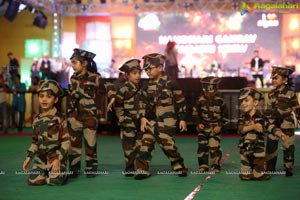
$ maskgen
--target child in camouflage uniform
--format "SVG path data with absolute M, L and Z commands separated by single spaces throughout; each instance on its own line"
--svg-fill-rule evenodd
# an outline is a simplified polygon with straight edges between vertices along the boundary
M 118 91 L 117 90 L 115 105 L 116 114 L 120 124 L 121 128 L 121 136 L 122 146 L 124 153 L 126 166 L 124 172 L 125 176 L 134 176 L 135 169 L 135 165 L 136 157 L 139 144 L 141 138 L 140 127 L 140 120 L 138 115 L 141 105 L 142 90 L 140 89 L 139 82 L 141 78 L 141 73 L 140 60 L 136 59 L 131 59 L 124 63 L 119 69 L 121 71 L 125 73 L 128 79 Z
M 97 154 L 97 131 L 98 125 L 96 99 L 96 94 L 99 89 L 100 83 L 100 75 L 94 72 L 97 68 L 93 59 L 96 55 L 94 53 L 79 49 L 74 49 L 74 53 L 71 57 L 71 63 L 74 70 L 74 74 L 71 77 L 69 89 L 70 101 L 70 107 L 68 110 L 68 125 L 71 141 L 70 154 L 69 158 L 70 166 L 70 171 L 74 173 L 68 177 L 73 178 L 77 177 L 80 173 L 82 149 L 82 139 L 84 139 L 85 149 L 85 156 L 86 164 L 85 173 L 87 177 L 95 177 L 98 165 Z
M 261 113 L 259 109 L 260 104 L 263 99 L 263 94 L 255 89 L 251 88 L 244 88 L 240 90 L 240 95 L 239 99 L 241 102 L 241 107 L 243 111 L 238 121 L 238 125 L 237 132 L 241 135 L 240 144 L 240 157 L 241 161 L 240 168 L 240 172 L 239 176 L 241 180 L 267 180 L 271 177 L 267 174 L 264 174 L 265 169 L 264 165 L 265 157 L 265 152 L 264 137 L 265 139 L 264 131 L 265 133 L 264 117 Z
M 298 101 L 295 92 L 291 89 L 292 81 L 290 76 L 293 72 L 292 69 L 281 66 L 273 66 L 271 78 L 272 78 L 272 83 L 274 87 L 269 94 L 269 99 L 268 106 L 266 111 L 266 115 L 268 118 L 268 123 L 267 127 L 269 132 L 267 139 L 266 154 L 266 166 L 268 171 L 274 172 L 276 164 L 278 151 L 277 151 L 279 138 L 283 139 L 282 140 L 283 152 L 284 168 L 287 176 L 293 176 L 294 154 L 295 148 L 294 144 L 295 140 L 295 136 L 294 131 L 295 127 L 293 113 L 294 112 L 297 119 L 300 120 L 300 110 Z
M 220 145 L 221 137 L 221 132 L 222 128 L 228 123 L 228 112 L 224 100 L 217 95 L 218 90 L 218 86 L 220 79 L 216 77 L 206 77 L 201 79 L 202 87 L 204 94 L 199 97 L 196 107 L 198 114 L 198 119 L 196 128 L 198 132 L 198 149 L 197 151 L 199 168 L 198 170 L 200 173 L 208 171 L 209 153 L 210 155 L 210 160 L 211 170 L 216 173 L 219 173 L 221 168 L 220 165 L 220 161 L 222 157 L 222 150 Z
M 137 157 L 142 161 L 137 163 L 137 174 L 134 179 L 140 180 L 150 177 L 149 166 L 149 162 L 151 161 L 155 143 L 157 141 L 164 153 L 168 157 L 171 162 L 171 166 L 175 173 L 182 177 L 187 176 L 187 169 L 184 165 L 184 160 L 178 151 L 173 137 L 176 131 L 177 116 L 179 119 L 179 129 L 182 131 L 186 131 L 186 123 L 185 119 L 186 115 L 186 111 L 185 98 L 182 91 L 175 82 L 171 80 L 168 76 L 164 75 L 163 69 L 163 65 L 165 61 L 165 56 L 156 53 L 152 54 L 144 55 L 144 69 L 149 77 L 149 81 L 148 85 L 145 89 L 146 93 L 145 92 L 146 97 L 140 113 L 141 115 L 141 130 L 143 133 L 140 150 Z
M 31 160 L 34 159 L 34 163 L 29 177 L 27 181 L 29 185 L 40 185 L 44 184 L 53 185 L 62 185 L 66 180 L 66 171 L 67 157 L 70 143 L 69 139 L 69 135 L 66 122 L 60 113 L 58 113 L 54 104 L 57 103 L 63 92 L 58 83 L 52 80 L 47 81 L 42 81 L 38 90 L 38 99 L 41 109 L 41 113 L 37 115 L 33 122 L 33 130 L 32 143 L 28 151 L 27 156 L 23 164 L 23 170 L 27 172 Z

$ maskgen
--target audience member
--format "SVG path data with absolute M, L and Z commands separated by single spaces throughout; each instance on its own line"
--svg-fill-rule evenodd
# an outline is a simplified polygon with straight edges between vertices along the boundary
M 11 90 L 13 94 L 12 103 L 12 126 L 13 128 L 16 127 L 17 122 L 16 121 L 16 114 L 19 114 L 17 127 L 20 132 L 23 130 L 23 125 L 25 118 L 26 103 L 25 99 L 26 85 L 23 83 L 21 83 L 21 78 L 19 74 L 18 74 L 14 76 L 14 80 L 12 85 Z
M 8 89 L 8 86 L 5 84 L 2 73 L 1 75 L 0 73 L 0 108 L 1 118 L 2 126 L 1 127 L 3 132 L 6 133 L 7 131 L 8 126 L 7 113 L 7 106 L 6 97 L 6 93 Z

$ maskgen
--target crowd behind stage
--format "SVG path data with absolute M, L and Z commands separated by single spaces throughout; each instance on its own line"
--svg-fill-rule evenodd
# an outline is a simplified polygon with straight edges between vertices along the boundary
M 216 61 L 213 61 L 211 65 L 207 66 L 194 65 L 192 66 L 178 65 L 178 74 L 177 78 L 183 79 L 188 78 L 201 78 L 209 76 L 224 77 L 246 77 L 249 82 L 253 84 L 258 88 L 262 87 L 253 77 L 250 64 L 246 64 L 239 66 L 227 66 Z M 31 78 L 36 77 L 40 80 L 49 79 L 53 79 L 59 82 L 63 88 L 67 88 L 70 78 L 74 72 L 71 66 L 70 60 L 68 58 L 62 57 L 61 58 L 55 55 L 51 59 L 47 53 L 44 53 L 41 58 L 33 58 L 31 66 L 30 71 Z M 4 80 L 10 85 L 12 83 L 10 78 L 15 74 L 15 71 L 20 71 L 21 66 L 17 58 L 16 59 L 12 52 L 8 52 L 9 62 L 7 66 L 3 66 L 0 71 L 3 75 Z M 119 66 L 116 65 L 116 60 L 112 58 L 111 63 L 107 66 L 97 64 L 98 68 L 97 70 L 101 75 L 102 78 L 118 78 L 122 72 L 121 73 L 118 69 Z M 270 77 L 272 68 L 270 62 L 265 62 L 263 68 L 263 77 L 264 87 L 271 87 L 271 81 Z M 147 74 L 143 71 L 141 75 L 142 78 L 147 78 Z M 27 80 L 27 88 L 33 83 Z
M 70 59 L 55 57 L 49 59 L 49 55 L 45 53 L 41 58 L 33 58 L 30 70 L 31 80 L 25 80 L 31 84 L 24 86 L 24 90 L 28 93 L 32 93 L 32 102 L 31 111 L 29 111 L 27 107 L 27 113 L 31 113 L 29 119 L 27 116 L 25 121 L 32 121 L 33 118 L 39 110 L 37 102 L 37 98 L 36 91 L 40 80 L 51 79 L 56 80 L 63 88 L 67 89 L 69 84 L 70 77 L 74 72 L 71 66 Z M 183 65 L 178 66 L 178 78 L 180 79 L 201 78 L 209 76 L 222 77 L 246 77 L 250 85 L 260 89 L 261 85 L 258 80 L 255 81 L 252 74 L 250 65 L 245 65 L 241 67 L 230 67 L 214 62 L 210 66 L 202 67 L 194 65 L 193 67 L 187 67 Z M 3 84 L 7 85 L 8 88 L 11 88 L 15 81 L 12 77 L 16 75 L 20 70 L 20 64 L 17 58 L 13 54 L 11 51 L 7 54 L 9 59 L 8 67 L 2 67 L 0 72 L 3 79 Z M 98 72 L 100 72 L 102 79 L 108 78 L 116 79 L 115 84 L 121 84 L 123 77 L 124 77 L 122 72 L 118 70 L 118 66 L 115 65 L 116 61 L 112 58 L 110 65 L 103 69 L 98 68 Z M 263 79 L 265 88 L 271 88 L 271 74 L 272 68 L 270 63 L 265 62 L 263 69 Z M 111 113 L 103 115 L 102 111 L 102 121 L 110 120 L 114 121 L 115 117 Z M 11 123 L 10 127 L 17 127 L 14 118 Z M 22 108 L 26 103 L 23 97 L 20 102 Z M 141 78 L 147 78 L 145 71 L 142 71 Z M 294 78 L 297 91 L 299 90 L 297 82 L 297 77 Z M 25 119 L 25 116 L 20 115 L 21 119 Z M 25 82 L 20 75 L 21 82 Z M 101 98 L 101 102 L 105 102 L 105 99 Z M 23 128 L 19 127 L 19 132 Z M 105 108 L 105 104 L 102 108 Z M 103 91 L 105 92 L 103 87 Z M 23 124 L 19 125 L 23 126 Z

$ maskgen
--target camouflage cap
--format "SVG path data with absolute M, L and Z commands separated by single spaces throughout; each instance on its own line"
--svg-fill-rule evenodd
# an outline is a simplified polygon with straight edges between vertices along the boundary
M 210 92 L 214 92 L 219 89 L 218 88 L 218 87 L 220 80 L 218 77 L 206 77 L 204 78 L 203 78 L 200 80 L 202 84 L 202 87 L 203 91 Z
M 148 54 L 143 56 L 142 58 L 144 61 L 143 65 L 143 69 L 145 70 L 151 66 L 149 65 L 154 65 L 156 66 L 163 65 L 165 61 L 165 56 L 157 53 L 151 53 L 153 54 Z
M 73 53 L 71 57 L 69 58 L 72 59 L 74 57 L 83 57 L 87 59 L 92 59 L 97 55 L 93 53 L 88 51 L 76 48 L 73 50 Z
M 259 91 L 253 88 L 249 87 L 247 87 L 240 89 L 239 101 L 240 100 L 244 99 L 248 96 L 250 96 L 259 101 L 263 100 L 264 96 L 262 95 L 264 94 Z
M 141 61 L 138 59 L 131 59 L 127 61 L 118 69 L 121 71 L 127 73 L 134 69 L 142 70 L 140 64 Z
M 283 76 L 287 76 L 287 77 L 293 73 L 294 71 L 293 69 L 286 67 L 278 65 L 273 65 L 272 67 L 272 71 L 271 78 L 273 78 L 277 76 L 278 75 Z
M 40 84 L 40 88 L 39 86 L 38 92 L 44 91 L 48 91 L 49 90 L 53 92 L 57 97 L 61 97 L 63 94 L 64 93 L 63 90 L 57 82 L 53 80 L 44 80 L 46 81 L 41 81 Z

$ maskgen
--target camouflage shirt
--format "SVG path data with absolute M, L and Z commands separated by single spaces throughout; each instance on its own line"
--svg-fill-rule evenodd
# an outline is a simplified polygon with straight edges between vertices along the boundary
M 209 123 L 218 123 L 218 125 L 223 126 L 227 124 L 229 122 L 228 117 L 228 111 L 225 103 L 223 99 L 217 96 L 215 96 L 213 100 L 209 100 L 203 95 L 201 96 L 200 96 L 196 105 L 196 107 L 198 114 L 198 118 L 199 116 L 197 123 L 198 125 L 200 123 L 205 125 Z
M 106 84 L 104 85 L 107 92 L 107 96 L 109 99 L 114 98 L 115 98 L 116 94 L 116 90 L 114 84 L 109 82 L 106 82 L 108 83 L 104 83 Z
M 141 99 L 142 95 L 142 90 L 140 89 L 128 82 L 125 82 L 123 86 L 117 91 L 116 98 L 116 102 L 115 106 L 116 114 L 118 118 L 121 116 L 126 116 L 134 118 L 139 118 L 138 115 L 142 105 Z
M 264 127 L 265 118 L 264 117 L 261 113 L 260 111 L 256 110 L 255 114 L 251 117 L 248 113 L 243 113 L 240 117 L 237 124 L 237 130 L 238 134 L 239 134 L 243 137 L 247 134 L 256 134 L 256 131 L 252 130 L 253 131 L 244 132 L 243 130 L 245 126 L 253 125 L 257 123 L 259 123 Z
M 96 93 L 98 92 L 100 85 L 100 75 L 88 72 L 86 74 L 82 75 L 77 75 L 75 74 L 71 76 L 71 83 L 69 89 L 70 98 L 71 110 L 68 111 L 71 112 L 77 112 L 82 117 L 92 117 L 97 115 L 97 109 L 95 100 L 96 98 Z
M 50 110 L 48 114 L 44 116 L 40 114 L 34 119 L 33 124 L 33 128 L 32 143 L 28 150 L 28 157 L 33 158 L 35 154 L 42 158 L 46 159 L 44 161 L 54 160 L 56 157 L 60 160 L 66 159 L 70 143 L 69 138 L 69 134 L 67 128 L 66 122 L 60 113 L 58 113 L 55 107 Z
M 144 104 L 141 110 L 141 116 L 145 116 L 146 112 L 150 111 L 154 112 L 156 116 L 156 120 L 160 121 L 162 126 L 175 126 L 177 119 L 186 121 L 186 101 L 183 92 L 179 87 L 176 82 L 171 80 L 165 75 L 163 75 L 158 82 L 154 81 L 150 79 L 148 85 L 146 89 Z
M 268 96 L 269 99 L 267 107 L 265 114 L 268 119 L 268 123 L 267 125 L 268 131 L 269 131 L 274 134 L 276 130 L 276 128 L 285 129 L 291 129 L 295 128 L 295 124 L 292 112 L 294 111 L 295 115 L 298 120 L 300 119 L 300 109 L 298 101 L 295 92 L 291 90 L 289 86 L 287 85 L 284 89 L 280 91 L 281 90 L 275 89 L 271 90 Z

